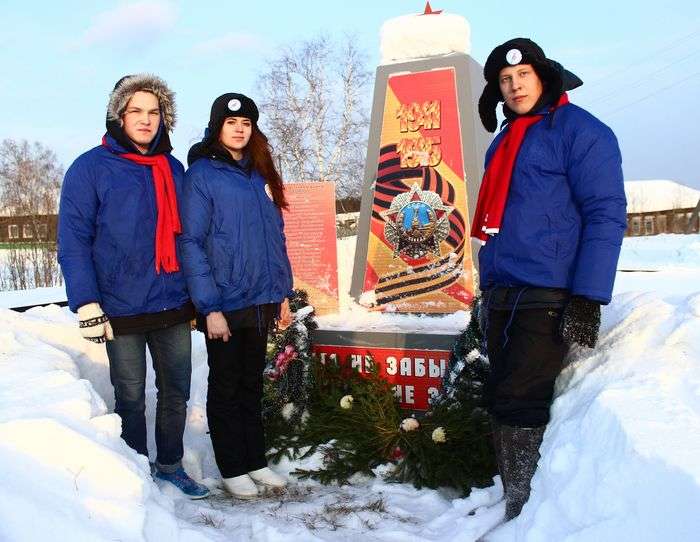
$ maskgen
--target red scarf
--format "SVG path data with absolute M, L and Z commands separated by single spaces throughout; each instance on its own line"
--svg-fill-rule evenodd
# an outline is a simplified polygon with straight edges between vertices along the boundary
M 181 233 L 181 225 L 178 210 L 175 187 L 171 169 L 167 157 L 163 154 L 149 156 L 132 153 L 121 153 L 121 157 L 139 164 L 151 166 L 157 206 L 157 221 L 155 241 L 155 263 L 156 273 L 160 274 L 161 267 L 167 273 L 179 271 L 179 265 L 176 252 L 175 235 Z M 107 146 L 106 139 L 103 138 L 102 144 Z
M 508 124 L 508 130 L 500 142 L 494 153 L 484 174 L 480 189 L 474 216 L 472 223 L 471 237 L 485 244 L 489 237 L 499 232 L 509 191 L 514 165 L 528 128 L 542 120 L 543 114 L 520 116 Z M 568 97 L 565 92 L 554 107 L 550 111 L 568 103 Z

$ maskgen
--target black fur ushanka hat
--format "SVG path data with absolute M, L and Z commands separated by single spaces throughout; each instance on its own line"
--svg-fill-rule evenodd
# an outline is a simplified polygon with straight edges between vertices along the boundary
M 504 67 L 525 64 L 531 64 L 549 94 L 559 97 L 564 92 L 578 87 L 583 84 L 582 80 L 555 61 L 547 58 L 538 44 L 528 38 L 514 38 L 498 46 L 490 53 L 484 66 L 484 76 L 486 80 L 486 85 L 479 100 L 479 113 L 483 126 L 490 132 L 495 132 L 497 128 L 497 121 L 496 108 L 499 102 L 504 101 L 498 81 L 500 72 Z

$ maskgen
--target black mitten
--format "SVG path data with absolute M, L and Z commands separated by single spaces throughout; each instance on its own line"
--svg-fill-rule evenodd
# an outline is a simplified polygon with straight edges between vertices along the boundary
M 593 348 L 597 342 L 601 319 L 601 311 L 599 303 L 580 296 L 572 296 L 564 310 L 562 317 L 560 331 L 561 336 L 565 343 L 570 344 L 574 343 L 591 348 Z

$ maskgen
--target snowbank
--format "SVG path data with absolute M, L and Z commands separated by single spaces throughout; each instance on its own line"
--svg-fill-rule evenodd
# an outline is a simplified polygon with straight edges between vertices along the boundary
M 697 270 L 700 266 L 700 234 L 681 235 L 677 234 L 663 234 L 654 236 L 624 238 L 623 247 L 617 269 L 624 270 L 649 270 L 690 269 Z
M 21 315 L 4 309 L 0 311 L 0 398 L 0 540 L 17 541 L 51 541 L 150 540 L 195 541 L 203 539 L 195 530 L 181 528 L 174 514 L 174 502 L 162 494 L 151 480 L 148 461 L 128 448 L 120 438 L 121 422 L 117 415 L 108 413 L 108 406 L 89 381 L 81 378 L 81 369 L 103 386 L 108 373 L 104 348 L 85 341 L 77 333 L 75 320 L 63 309 L 53 306 Z
M 605 312 L 604 331 L 599 349 L 594 355 L 580 351 L 558 379 L 558 394 L 541 450 L 542 457 L 532 484 L 531 498 L 516 521 L 492 536 L 488 540 L 647 541 L 673 540 L 682 541 L 697 540 L 700 527 L 700 389 L 700 293 L 695 293 L 674 305 L 651 293 L 631 293 L 615 298 L 612 308 Z
M 66 296 L 65 285 L 53 287 L 45 287 L 28 290 L 4 291 L 0 292 L 0 308 L 7 308 L 22 307 L 32 305 L 66 302 Z

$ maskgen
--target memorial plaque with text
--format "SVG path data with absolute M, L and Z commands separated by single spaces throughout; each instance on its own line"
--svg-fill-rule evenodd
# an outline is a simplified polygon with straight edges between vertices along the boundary
M 288 252 L 294 277 L 294 287 L 305 290 L 308 294 L 310 302 L 319 315 L 334 313 L 338 312 L 338 287 L 335 212 L 335 185 L 331 182 L 318 182 L 314 183 L 293 183 L 285 184 L 285 192 L 290 208 L 284 212 L 285 232 Z
M 454 333 L 432 334 L 318 329 L 313 332 L 313 353 L 319 356 L 322 361 L 333 360 L 342 365 L 347 363 L 361 374 L 369 374 L 372 363 L 376 364 L 378 374 L 391 385 L 402 408 L 409 410 L 428 410 L 430 398 L 438 394 L 448 367 L 451 351 L 458 334 Z

